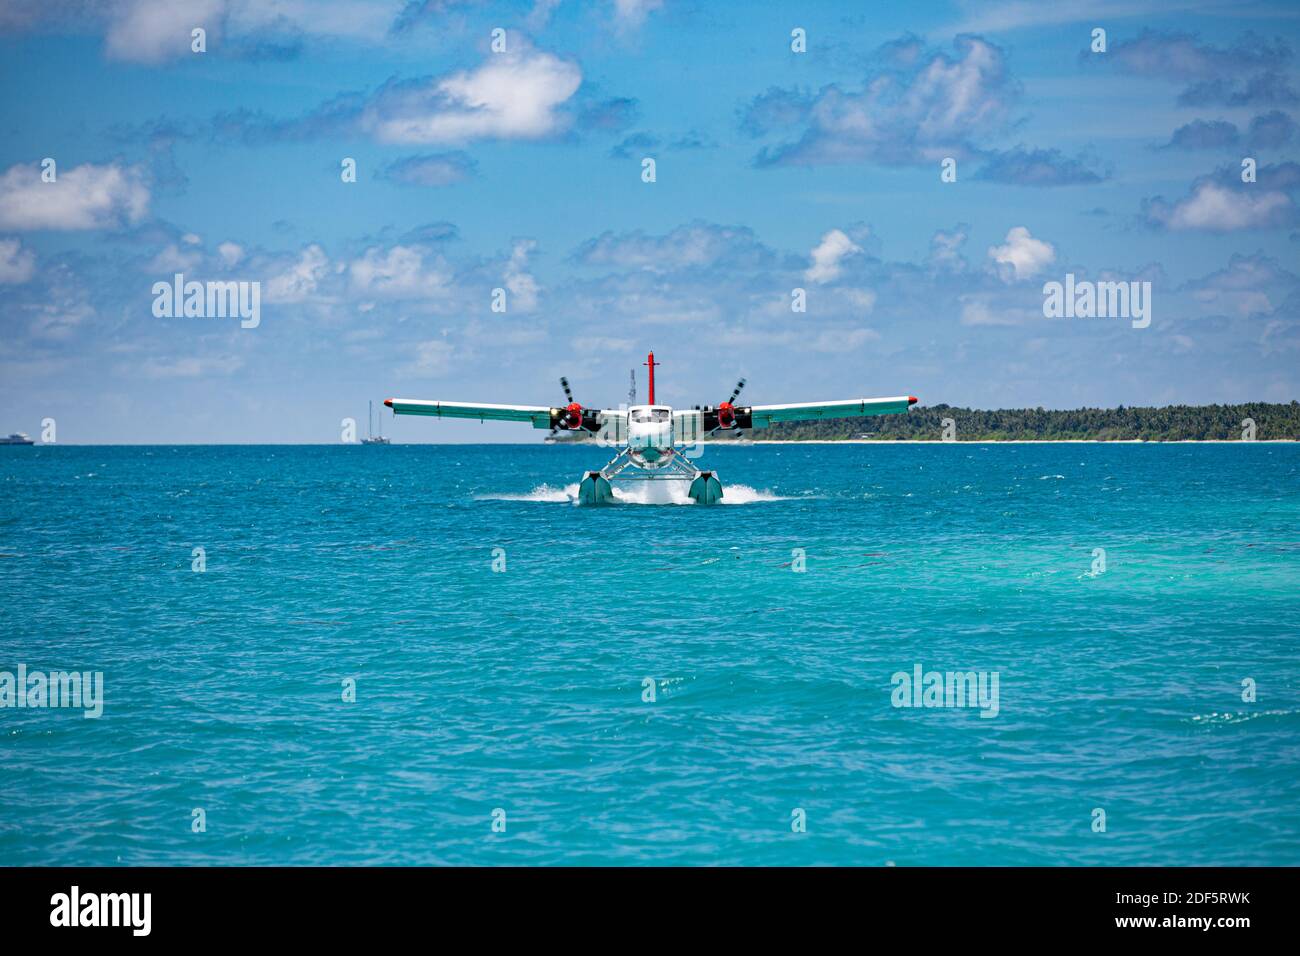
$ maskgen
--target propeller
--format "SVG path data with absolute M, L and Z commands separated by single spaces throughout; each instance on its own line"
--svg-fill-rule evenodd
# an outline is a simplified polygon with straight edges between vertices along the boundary
M 719 404 L 718 411 L 719 428 L 731 428 L 735 426 L 735 412 L 734 403 L 746 385 L 746 380 L 742 377 L 737 383 L 729 399 Z
M 567 430 L 573 430 L 581 427 L 583 419 L 583 408 L 574 398 L 567 377 L 562 376 L 559 381 L 566 397 L 567 405 L 562 410 L 563 414 L 552 427 L 551 433 L 555 434 L 558 427 Z

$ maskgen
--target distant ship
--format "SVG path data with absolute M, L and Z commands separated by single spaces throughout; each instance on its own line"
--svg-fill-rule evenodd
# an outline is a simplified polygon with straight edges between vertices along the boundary
M 33 445 L 35 441 L 26 434 L 20 432 L 11 434 L 6 437 L 0 438 L 0 445 Z
M 390 440 L 382 435 L 382 415 L 381 413 L 379 435 L 374 435 L 373 400 L 368 403 L 369 410 L 368 417 L 368 437 L 362 440 L 362 444 L 390 444 Z

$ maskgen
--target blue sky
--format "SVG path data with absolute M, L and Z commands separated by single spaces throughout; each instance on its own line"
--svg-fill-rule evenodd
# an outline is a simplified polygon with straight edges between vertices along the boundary
M 344 416 L 365 420 L 366 400 L 390 396 L 543 404 L 558 401 L 563 374 L 586 406 L 625 401 L 628 370 L 656 349 L 661 402 L 716 403 L 743 374 L 753 403 L 914 393 L 925 404 L 1066 407 L 1298 399 L 1300 23 L 1294 5 L 1175 3 L 738 4 L 644 0 L 481 2 L 381 0 L 114 0 L 94 5 L 56 0 L 0 2 L 0 430 L 39 432 L 42 417 L 56 418 L 60 442 L 334 442 Z M 245 330 L 235 318 L 156 318 L 151 287 L 180 271 L 187 279 L 260 282 L 261 324 Z M 1152 282 L 1152 323 L 1043 317 L 1044 282 L 1082 279 Z M 525 427 L 387 418 L 385 431 L 409 441 L 522 441 L 541 437 Z M 192 28 L 206 29 L 206 53 L 191 52 Z M 791 312 L 792 289 L 805 289 L 807 312 Z M 356 159 L 357 182 L 342 182 L 343 158 Z M 956 182 L 941 182 L 942 159 L 956 160 Z M 1256 182 L 1241 182 L 1242 159 L 1256 161 Z M 1094 28 L 1106 30 L 1106 52 L 1091 52 Z M 44 158 L 56 160 L 57 180 L 41 182 Z M 806 31 L 806 52 L 791 51 L 793 29 Z M 656 182 L 642 182 L 644 158 L 655 159 Z M 492 311 L 493 289 L 505 289 L 506 312 Z M 491 49 L 493 29 L 505 29 L 505 52 Z

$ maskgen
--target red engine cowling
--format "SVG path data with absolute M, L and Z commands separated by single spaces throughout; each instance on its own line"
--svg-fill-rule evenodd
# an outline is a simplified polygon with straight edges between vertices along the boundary
M 577 429 L 581 427 L 583 419 L 583 410 L 581 405 L 575 401 L 567 405 L 564 410 L 564 414 L 560 422 L 560 427 L 571 430 Z
M 720 428 L 729 429 L 735 425 L 735 410 L 733 405 L 730 401 L 720 403 L 717 408 L 718 420 L 718 424 Z

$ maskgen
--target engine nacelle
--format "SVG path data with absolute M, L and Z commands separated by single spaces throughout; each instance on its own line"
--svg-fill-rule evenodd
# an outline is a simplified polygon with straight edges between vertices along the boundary
M 725 402 L 714 408 L 706 405 L 702 410 L 704 431 L 711 433 L 720 429 L 724 431 L 735 430 L 747 430 L 752 428 L 752 407 L 736 407 L 729 402 Z
M 600 427 L 597 410 L 585 409 L 575 401 L 563 407 L 554 407 L 550 409 L 550 425 L 553 430 L 572 431 L 583 429 L 593 432 L 598 431 Z

